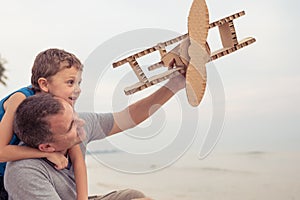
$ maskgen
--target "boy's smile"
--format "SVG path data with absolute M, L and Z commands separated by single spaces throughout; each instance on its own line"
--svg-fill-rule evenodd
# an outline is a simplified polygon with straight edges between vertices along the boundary
M 81 81 L 82 71 L 75 68 L 76 67 L 70 67 L 72 68 L 67 68 L 63 69 L 57 73 L 48 80 L 47 86 L 48 92 L 55 96 L 62 98 L 67 101 L 70 105 L 74 106 L 81 92 L 80 85 Z

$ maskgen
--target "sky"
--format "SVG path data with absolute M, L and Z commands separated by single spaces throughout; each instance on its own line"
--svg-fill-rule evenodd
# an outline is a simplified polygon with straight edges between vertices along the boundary
M 187 104 L 183 90 L 154 118 L 145 122 L 140 128 L 112 140 L 114 145 L 132 152 L 132 140 L 138 140 L 134 147 L 142 148 L 146 152 L 164 148 L 176 140 L 176 132 L 182 127 L 180 123 L 188 123 L 188 126 L 179 132 L 189 134 L 186 146 L 199 152 L 205 139 L 205 133 L 214 128 L 212 121 L 217 120 L 218 137 L 213 136 L 218 142 L 215 149 L 221 151 L 225 150 L 244 151 L 298 151 L 300 147 L 299 121 L 300 117 L 300 79 L 300 70 L 296 53 L 300 42 L 299 36 L 300 32 L 296 22 L 300 15 L 297 9 L 300 3 L 296 1 L 263 0 L 245 1 L 229 0 L 225 1 L 207 0 L 207 4 L 210 14 L 210 21 L 214 21 L 245 9 L 246 15 L 234 21 L 238 38 L 253 37 L 257 40 L 254 44 L 218 60 L 207 66 L 208 76 L 208 89 L 199 107 L 192 109 Z M 0 85 L 0 96 L 3 97 L 10 92 L 30 83 L 31 67 L 35 57 L 40 52 L 49 48 L 61 48 L 73 53 L 85 64 L 81 97 L 78 103 L 78 110 L 91 109 L 97 112 L 110 112 L 147 95 L 152 89 L 126 98 L 122 92 L 123 88 L 136 81 L 130 77 L 129 65 L 112 70 L 110 63 L 135 50 L 149 47 L 187 32 L 188 15 L 192 0 L 181 1 L 163 0 L 140 1 L 136 0 L 94 0 L 84 1 L 80 0 L 66 1 L 13 0 L 9 1 L 0 0 L 1 5 L 0 20 L 0 56 L 6 60 L 7 87 Z M 209 31 L 208 42 L 213 50 L 220 48 L 218 32 L 214 29 Z M 226 111 L 213 111 L 219 105 L 216 100 L 220 101 Z M 217 81 L 219 84 L 220 96 L 215 94 L 214 85 Z M 94 107 L 90 108 L 89 93 L 93 93 L 93 101 Z M 164 125 L 155 125 L 162 120 Z M 148 58 L 147 63 L 152 62 L 152 58 Z M 95 70 L 98 76 L 92 76 Z M 141 132 L 145 135 L 137 136 Z

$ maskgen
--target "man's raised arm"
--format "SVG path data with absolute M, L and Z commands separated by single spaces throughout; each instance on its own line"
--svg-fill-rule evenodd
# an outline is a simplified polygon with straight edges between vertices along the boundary
M 114 124 L 112 129 L 109 135 L 112 135 L 134 127 L 142 122 L 148 118 L 154 113 L 172 97 L 179 91 L 185 87 L 185 78 L 181 75 L 171 79 L 163 86 L 155 92 L 147 97 L 144 98 L 134 103 L 127 107 L 123 110 L 119 112 L 113 113 L 114 119 Z

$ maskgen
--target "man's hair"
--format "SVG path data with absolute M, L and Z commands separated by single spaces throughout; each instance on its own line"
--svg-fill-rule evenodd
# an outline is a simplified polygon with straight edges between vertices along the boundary
M 34 90 L 38 92 L 42 91 L 41 90 L 38 83 L 38 79 L 43 77 L 47 79 L 54 75 L 63 69 L 68 68 L 74 67 L 78 69 L 78 70 L 82 70 L 83 66 L 80 61 L 75 55 L 64 50 L 58 49 L 52 48 L 54 49 L 49 49 L 42 52 L 37 55 L 34 62 L 32 69 L 31 83 Z
M 14 130 L 15 134 L 19 137 L 19 139 L 29 146 L 34 148 L 38 148 L 39 144 L 41 144 L 49 142 L 53 142 L 53 136 L 50 130 L 50 125 L 47 119 L 48 117 L 63 112 L 64 108 L 60 100 L 47 93 L 46 94 L 42 93 L 43 94 L 38 94 L 27 98 L 20 104 L 16 111 L 14 121 Z

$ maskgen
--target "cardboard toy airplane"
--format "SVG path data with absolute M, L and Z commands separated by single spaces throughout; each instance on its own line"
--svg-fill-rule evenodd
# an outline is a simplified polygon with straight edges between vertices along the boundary
M 251 37 L 246 38 L 240 41 L 237 40 L 237 36 L 233 21 L 241 16 L 246 15 L 244 11 L 232 15 L 211 23 L 209 23 L 209 12 L 205 0 L 194 0 L 190 9 L 188 20 L 188 33 L 179 37 L 175 38 L 134 54 L 112 64 L 114 68 L 118 67 L 126 63 L 129 63 L 140 82 L 125 88 L 125 94 L 129 95 L 144 89 L 167 79 L 172 78 L 180 74 L 185 74 L 186 78 L 186 92 L 189 103 L 193 106 L 198 106 L 204 94 L 207 80 L 205 63 L 215 60 L 221 57 L 229 54 L 255 42 L 256 40 Z M 167 70 L 163 73 L 148 78 L 139 65 L 137 59 L 155 51 L 159 51 L 161 58 L 160 62 L 157 63 L 148 67 L 148 70 L 153 70 L 164 66 Z M 208 33 L 209 29 L 213 28 L 218 26 L 223 48 L 211 53 L 207 40 Z M 175 48 L 167 52 L 166 47 L 175 43 L 179 43 Z

